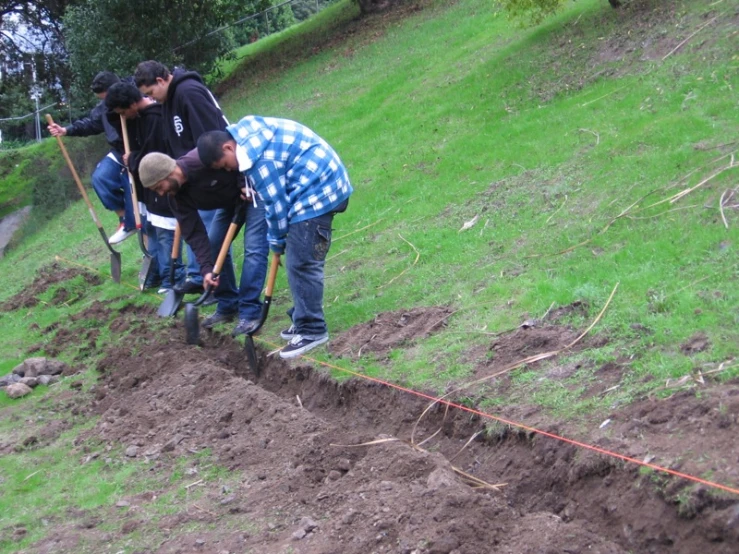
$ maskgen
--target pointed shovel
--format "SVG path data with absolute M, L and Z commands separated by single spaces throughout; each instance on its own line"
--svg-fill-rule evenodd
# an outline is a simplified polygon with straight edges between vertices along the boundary
M 185 303 L 185 319 L 186 343 L 192 345 L 199 343 L 200 329 L 198 313 L 198 308 L 209 296 L 212 292 L 212 287 L 208 286 L 203 294 L 193 303 Z M 234 216 L 230 224 L 222 245 L 212 273 L 214 279 L 218 277 L 225 261 L 230 246 L 235 237 L 243 224 L 245 212 L 243 204 L 236 208 Z
M 267 318 L 271 303 L 273 290 L 280 261 L 280 254 L 274 253 L 269 271 L 265 293 L 265 297 L 263 302 L 259 321 L 257 326 L 249 333 L 245 337 L 244 349 L 245 349 L 250 367 L 258 378 L 261 373 L 257 354 L 253 339 L 253 335 L 260 330 Z
M 181 239 L 181 231 L 178 223 L 175 228 L 174 239 L 172 249 L 169 271 L 170 282 L 174 287 L 168 290 L 164 299 L 158 310 L 157 315 L 161 317 L 175 316 L 180 307 L 185 294 L 174 291 L 175 275 L 175 265 L 179 255 Z
M 143 291 L 147 282 L 153 277 L 152 273 L 155 268 L 152 263 L 153 257 L 149 252 L 144 242 L 144 232 L 142 226 L 136 190 L 135 183 L 132 173 L 127 166 L 127 171 L 131 192 L 135 222 L 137 231 L 139 245 L 143 255 L 142 266 L 139 272 L 138 277 L 139 289 Z M 125 154 L 130 155 L 130 146 L 127 128 L 127 122 L 124 115 L 120 113 L 121 128 Z
M 108 240 L 108 238 L 87 194 L 85 189 L 77 173 L 73 163 L 59 135 L 56 139 L 77 186 L 100 233 L 107 247 L 110 251 L 111 269 L 111 275 L 115 283 L 120 283 L 121 277 L 121 257 L 120 253 L 113 249 Z M 50 114 L 46 114 L 46 120 L 49 125 L 53 124 L 54 122 Z

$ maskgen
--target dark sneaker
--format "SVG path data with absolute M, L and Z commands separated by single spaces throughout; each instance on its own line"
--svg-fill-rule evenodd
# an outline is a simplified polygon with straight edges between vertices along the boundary
M 210 294 L 206 299 L 206 300 L 200 305 L 204 307 L 213 305 L 218 303 L 218 300 L 216 299 L 214 294 Z
M 282 330 L 280 333 L 281 338 L 285 340 L 290 340 L 297 335 L 297 330 L 295 326 L 291 324 L 289 328 Z
M 288 359 L 297 357 L 322 344 L 326 343 L 328 340 L 328 335 L 317 339 L 308 339 L 304 338 L 300 335 L 295 335 L 285 347 L 280 352 L 280 357 L 284 359 Z
M 232 336 L 236 337 L 240 335 L 248 335 L 253 334 L 256 329 L 258 329 L 260 321 L 256 320 L 240 319 L 237 325 L 232 332 Z
M 187 279 L 183 282 L 175 285 L 173 289 L 176 292 L 180 294 L 202 294 L 204 291 L 202 284 L 195 283 L 189 279 Z
M 229 314 L 225 314 L 218 312 L 216 312 L 210 316 L 206 317 L 203 321 L 201 325 L 204 328 L 211 328 L 215 325 L 223 323 L 227 323 L 233 321 L 237 315 L 235 313 Z

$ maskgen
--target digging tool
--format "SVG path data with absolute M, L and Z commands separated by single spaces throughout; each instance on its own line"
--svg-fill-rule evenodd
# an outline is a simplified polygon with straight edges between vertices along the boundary
M 193 303 L 185 303 L 185 318 L 186 344 L 195 344 L 199 343 L 200 328 L 198 314 L 198 308 L 209 296 L 212 292 L 212 286 L 208 286 L 202 295 Z M 245 214 L 244 205 L 237 207 L 231 223 L 226 234 L 212 273 L 213 278 L 217 278 L 223 266 L 231 244 L 244 222 L 244 218 Z
M 158 310 L 157 315 L 161 317 L 175 316 L 180 307 L 185 293 L 177 293 L 174 288 L 167 291 L 165 298 Z M 174 285 L 175 281 L 175 265 L 179 255 L 181 236 L 181 230 L 178 223 L 175 228 L 169 271 L 170 284 Z
M 107 247 L 110 251 L 111 267 L 111 275 L 115 283 L 120 283 L 121 277 L 121 254 L 112 248 L 108 240 L 107 236 L 82 183 L 77 173 L 73 163 L 59 135 L 56 139 L 77 186 L 100 233 Z M 53 119 L 50 114 L 46 114 L 47 123 L 50 125 L 54 123 Z
M 280 261 L 280 254 L 274 253 L 272 259 L 268 276 L 264 299 L 258 324 L 256 328 L 245 336 L 244 349 L 245 349 L 248 361 L 250 367 L 258 378 L 261 373 L 257 354 L 253 339 L 253 335 L 260 330 L 267 318 L 271 303 L 273 290 Z
M 143 255 L 142 266 L 138 274 L 139 289 L 143 291 L 146 284 L 152 276 L 153 271 L 157 267 L 152 265 L 153 257 L 146 247 L 144 240 L 144 235 L 139 208 L 134 178 L 130 170 L 127 167 L 127 172 L 130 186 L 133 209 L 138 238 L 139 245 Z M 130 146 L 127 128 L 127 122 L 125 117 L 122 113 L 120 117 L 124 150 L 126 155 L 130 155 Z

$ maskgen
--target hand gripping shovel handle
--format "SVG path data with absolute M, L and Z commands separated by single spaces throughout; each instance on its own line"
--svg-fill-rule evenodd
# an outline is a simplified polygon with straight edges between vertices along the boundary
M 209 285 L 201 296 L 196 302 L 186 304 L 185 309 L 185 318 L 186 344 L 197 344 L 199 341 L 199 333 L 198 308 L 208 297 L 212 290 L 212 286 Z M 225 261 L 230 246 L 241 225 L 234 216 L 234 221 L 230 224 L 222 245 L 212 273 L 214 278 L 219 275 Z
M 108 238 L 90 200 L 71 159 L 62 141 L 60 136 L 56 136 L 57 141 L 64 158 L 72 174 L 79 191 L 87 206 L 90 214 L 102 237 L 107 247 L 111 253 L 111 272 L 113 279 L 116 283 L 120 283 L 121 271 L 121 260 L 120 253 L 113 249 L 108 241 Z M 49 125 L 54 124 L 53 119 L 50 114 L 46 114 L 45 118 Z
M 185 293 L 178 293 L 172 288 L 167 293 L 157 313 L 158 317 L 166 317 L 175 316 L 180 307 Z M 169 273 L 170 282 L 173 286 L 175 282 L 175 265 L 179 256 L 181 237 L 181 230 L 179 224 L 175 225 L 174 237 L 171 254 Z

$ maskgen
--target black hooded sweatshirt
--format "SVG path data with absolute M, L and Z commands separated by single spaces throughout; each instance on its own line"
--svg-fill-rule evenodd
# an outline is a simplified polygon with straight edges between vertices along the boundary
M 228 122 L 213 95 L 205 85 L 198 73 L 175 68 L 172 74 L 172 80 L 169 85 L 167 93 L 167 99 L 163 106 L 164 131 L 169 155 L 176 159 L 186 154 L 196 146 L 197 140 L 204 132 L 215 130 L 225 130 Z
M 197 139 L 205 132 L 215 130 L 225 130 L 228 122 L 213 95 L 205 85 L 198 73 L 177 68 L 173 71 L 162 113 L 167 153 L 176 160 L 187 176 L 187 181 L 182 190 L 174 198 L 170 198 L 170 205 L 180 225 L 182 236 L 194 251 L 203 276 L 213 271 L 213 262 L 207 232 L 197 211 L 223 208 L 233 209 L 244 183 L 243 176 L 238 172 L 216 171 L 203 167 L 196 152 Z

